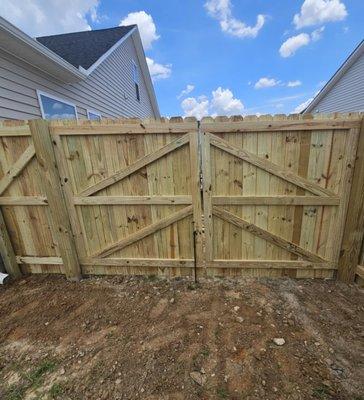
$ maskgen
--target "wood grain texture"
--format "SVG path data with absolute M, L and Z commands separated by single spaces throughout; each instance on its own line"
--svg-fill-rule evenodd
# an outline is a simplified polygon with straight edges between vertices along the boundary
M 7 229 L 2 213 L 0 208 L 0 253 L 7 273 L 14 278 L 18 278 L 22 276 L 22 274 L 18 265 L 14 251 Z
M 132 244 L 162 229 L 167 227 L 172 224 L 192 214 L 193 212 L 193 206 L 188 206 L 177 212 L 154 223 L 143 228 L 132 234 L 105 248 L 98 252 L 93 255 L 95 257 L 105 257 Z
M 306 250 L 295 244 L 273 234 L 257 226 L 242 219 L 227 211 L 217 207 L 213 207 L 213 214 L 226 221 L 235 225 L 240 228 L 241 228 L 274 244 L 292 253 L 302 257 L 312 262 L 325 262 L 325 260 L 318 256 Z
M 31 143 L 19 158 L 9 169 L 0 180 L 0 197 L 14 180 L 21 172 L 33 157 L 35 154 L 34 146 Z
M 260 168 L 278 177 L 302 188 L 309 191 L 314 194 L 318 195 L 335 196 L 334 193 L 308 180 L 290 172 L 285 170 L 277 165 L 273 163 L 255 156 L 254 154 L 248 151 L 243 149 L 239 149 L 231 145 L 227 142 L 215 136 L 216 137 L 211 136 L 210 140 L 211 144 Z
M 364 236 L 364 118 L 363 118 L 359 135 L 359 140 L 356 153 L 356 158 L 352 180 L 350 196 L 349 202 L 350 206 L 346 217 L 345 226 L 343 230 L 343 239 L 340 248 L 340 254 L 338 276 L 339 279 L 345 282 L 353 282 L 355 278 L 355 274 L 356 268 L 360 261 L 359 258 Z
M 52 142 L 47 121 L 40 120 L 33 120 L 29 122 L 39 167 L 42 172 L 42 181 L 44 190 L 47 196 L 52 218 L 53 229 L 57 236 L 57 240 L 67 277 L 72 280 L 79 280 L 81 275 L 80 264 L 79 266 L 78 257 L 72 232 L 68 213 L 64 198 Z
M 124 169 L 115 173 L 83 191 L 79 194 L 82 196 L 89 196 L 96 193 L 121 180 L 129 176 L 135 172 L 150 164 L 189 142 L 189 136 L 187 133 L 186 135 L 171 142 L 156 151 L 145 156 L 135 162 Z
M 352 277 L 358 263 L 360 247 L 362 190 L 360 174 L 362 147 L 359 131 L 361 115 L 330 115 L 225 117 L 205 118 L 199 128 L 196 119 L 126 120 L 96 122 L 84 121 L 51 121 L 48 136 L 43 132 L 33 142 L 27 121 L 0 121 L 0 178 L 7 182 L 0 198 L 0 205 L 17 266 L 24 272 L 39 273 L 62 273 L 71 276 L 69 265 L 74 250 L 78 261 L 78 274 L 153 274 L 171 277 L 182 276 L 193 277 L 195 273 L 194 250 L 194 232 L 198 233 L 196 244 L 197 276 L 226 277 L 249 276 L 332 278 L 342 262 L 340 274 Z M 32 146 L 42 147 L 40 156 L 31 158 L 21 170 L 13 169 L 13 174 L 7 174 L 26 153 L 30 156 Z M 57 195 L 48 191 L 57 182 Z

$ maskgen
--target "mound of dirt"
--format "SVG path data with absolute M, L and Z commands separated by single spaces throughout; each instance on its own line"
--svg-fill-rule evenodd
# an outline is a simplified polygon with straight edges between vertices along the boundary
M 29 399 L 135 399 L 155 400 L 190 399 L 302 400 L 313 399 L 358 400 L 364 398 L 363 347 L 364 294 L 359 288 L 330 281 L 275 279 L 248 279 L 239 282 L 225 281 L 209 281 L 197 285 L 181 280 L 170 281 L 139 278 L 90 278 L 74 284 L 59 276 L 32 276 L 0 288 L 0 399 L 8 400 Z

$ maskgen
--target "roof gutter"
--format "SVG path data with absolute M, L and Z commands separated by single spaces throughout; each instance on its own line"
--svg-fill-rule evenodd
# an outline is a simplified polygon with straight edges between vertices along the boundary
M 1 49 L 40 70 L 47 73 L 52 76 L 65 83 L 74 83 L 86 79 L 88 75 L 76 68 L 72 65 L 40 43 L 0 16 L 0 49 Z

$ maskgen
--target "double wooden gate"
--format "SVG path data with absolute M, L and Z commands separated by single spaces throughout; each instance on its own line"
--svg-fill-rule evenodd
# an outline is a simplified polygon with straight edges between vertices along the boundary
M 179 118 L 159 121 L 129 120 L 97 123 L 83 122 L 76 123 L 35 121 L 24 123 L 5 122 L 0 129 L 1 146 L 0 204 L 2 208 L 1 250 L 9 268 L 15 275 L 24 270 L 32 272 L 62 272 L 72 279 L 84 274 L 161 274 L 171 276 L 210 276 L 233 275 L 315 277 L 331 277 L 338 268 L 360 130 L 360 117 L 356 116 L 308 118 L 297 117 L 255 118 L 205 118 L 199 126 L 196 120 Z

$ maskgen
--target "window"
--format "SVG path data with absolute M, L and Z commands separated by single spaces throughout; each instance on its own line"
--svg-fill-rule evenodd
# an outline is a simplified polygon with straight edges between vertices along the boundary
M 101 116 L 100 114 L 93 111 L 87 110 L 87 115 L 89 120 L 95 120 L 99 121 L 101 120 Z
M 77 113 L 75 105 L 66 101 L 57 98 L 48 94 L 38 91 L 37 90 L 38 97 L 43 119 L 77 119 Z
M 136 97 L 137 101 L 141 102 L 140 101 L 140 97 L 139 82 L 139 70 L 137 65 L 132 59 L 132 63 L 133 71 L 132 69 L 133 76 L 133 80 L 135 85 Z

